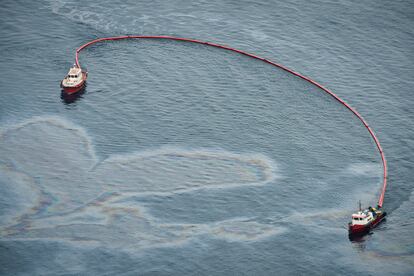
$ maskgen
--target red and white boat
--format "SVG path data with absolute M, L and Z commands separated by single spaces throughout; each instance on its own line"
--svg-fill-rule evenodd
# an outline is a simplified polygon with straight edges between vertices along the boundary
M 352 220 L 349 224 L 349 235 L 362 235 L 367 233 L 373 228 L 377 226 L 380 222 L 384 220 L 386 213 L 379 208 L 370 207 L 362 211 L 360 203 L 360 207 L 357 213 L 352 214 Z
M 62 80 L 61 85 L 62 88 L 65 93 L 69 94 L 73 94 L 83 89 L 85 85 L 87 77 L 87 72 L 82 70 L 81 68 L 75 65 L 71 67 L 66 77 Z

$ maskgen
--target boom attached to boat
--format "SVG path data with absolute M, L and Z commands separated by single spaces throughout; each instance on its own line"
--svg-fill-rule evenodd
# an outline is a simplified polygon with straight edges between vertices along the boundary
M 307 77 L 284 66 L 253 54 L 224 45 L 192 39 L 168 36 L 150 36 L 128 35 L 126 36 L 122 36 L 101 38 L 90 41 L 82 45 L 76 50 L 75 61 L 75 65 L 71 68 L 67 77 L 62 82 L 63 89 L 68 93 L 74 93 L 81 90 L 85 84 L 87 76 L 87 72 L 82 71 L 79 61 L 79 53 L 84 49 L 96 43 L 106 41 L 111 41 L 127 39 L 155 39 L 170 40 L 188 42 L 206 45 L 218 48 L 235 52 L 262 61 L 279 68 L 304 80 L 316 86 L 331 96 L 354 114 L 362 123 L 368 131 L 375 143 L 381 157 L 383 168 L 383 183 L 381 193 L 378 202 L 378 208 L 373 212 L 369 209 L 353 214 L 353 218 L 349 228 L 351 233 L 359 231 L 361 225 L 370 226 L 369 230 L 376 225 L 382 220 L 386 213 L 380 210 L 382 208 L 387 184 L 387 163 L 380 143 L 370 126 L 357 111 L 338 96 L 331 91 L 312 79 Z

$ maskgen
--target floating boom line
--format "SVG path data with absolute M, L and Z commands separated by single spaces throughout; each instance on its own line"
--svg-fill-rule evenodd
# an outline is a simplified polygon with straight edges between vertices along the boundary
M 318 87 L 331 96 L 354 114 L 362 123 L 368 131 L 375 143 L 381 157 L 383 168 L 383 184 L 380 196 L 378 202 L 378 206 L 381 208 L 383 204 L 387 183 L 387 164 L 383 150 L 379 141 L 372 129 L 359 113 L 357 111 L 338 96 L 331 91 L 312 79 L 290 69 L 282 65 L 250 53 L 223 45 L 193 39 L 169 36 L 154 36 L 132 35 L 125 36 L 107 37 L 93 40 L 86 43 L 79 47 L 76 51 L 75 62 L 76 66 L 80 68 L 79 57 L 79 53 L 84 49 L 96 43 L 106 41 L 111 41 L 127 39 L 156 39 L 180 41 L 201 44 L 236 52 L 249 57 L 260 60 L 267 63 L 284 70 Z

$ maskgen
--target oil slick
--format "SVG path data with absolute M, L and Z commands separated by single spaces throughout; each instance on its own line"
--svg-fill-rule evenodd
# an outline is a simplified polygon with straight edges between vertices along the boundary
M 185 149 L 166 147 L 154 150 L 114 156 L 101 160 L 96 156 L 92 141 L 85 130 L 62 118 L 54 116 L 44 116 L 30 119 L 24 122 L 3 129 L 0 133 L 0 152 L 2 159 L 0 167 L 2 191 L 10 191 L 2 195 L 2 201 L 15 207 L 4 209 L 0 226 L 1 240 L 43 239 L 63 241 L 80 244 L 95 244 L 132 250 L 143 248 L 176 245 L 190 240 L 200 235 L 209 235 L 215 238 L 236 241 L 255 241 L 274 235 L 283 233 L 284 229 L 271 224 L 263 224 L 248 218 L 235 218 L 216 222 L 191 224 L 179 223 L 166 223 L 152 215 L 136 197 L 144 198 L 149 195 L 166 196 L 202 189 L 220 189 L 244 186 L 259 186 L 273 182 L 279 177 L 277 168 L 273 160 L 261 154 L 239 154 L 222 150 L 200 149 Z

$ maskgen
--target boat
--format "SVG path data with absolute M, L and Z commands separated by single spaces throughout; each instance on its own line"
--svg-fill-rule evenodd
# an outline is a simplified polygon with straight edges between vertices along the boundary
M 385 219 L 386 213 L 385 211 L 381 210 L 381 207 L 377 206 L 377 208 L 371 207 L 371 206 L 364 210 L 361 209 L 361 203 L 359 203 L 359 212 L 352 214 L 352 221 L 348 224 L 349 234 L 351 236 L 360 235 L 364 235 L 368 233 L 373 228 L 374 228 L 381 222 Z
M 68 73 L 64 79 L 62 80 L 61 85 L 62 90 L 67 94 L 73 94 L 78 92 L 82 90 L 85 86 L 86 81 L 87 77 L 87 72 L 83 70 L 75 64 L 70 68 Z

